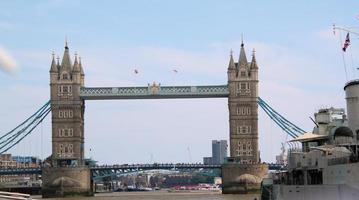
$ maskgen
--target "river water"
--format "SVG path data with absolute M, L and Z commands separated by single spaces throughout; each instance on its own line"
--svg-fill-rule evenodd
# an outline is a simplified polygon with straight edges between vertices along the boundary
M 122 192 L 106 193 L 96 194 L 95 197 L 81 197 L 67 198 L 64 200 L 86 200 L 84 199 L 93 200 L 253 200 L 256 198 L 259 200 L 259 195 L 252 194 L 244 195 L 224 195 L 219 192 L 208 191 L 178 192 L 170 192 L 163 190 L 164 191 L 142 192 Z M 58 200 L 61 198 L 53 198 L 50 200 Z M 32 198 L 37 199 L 42 197 L 34 197 Z M 63 200 L 65 199 L 60 199 Z

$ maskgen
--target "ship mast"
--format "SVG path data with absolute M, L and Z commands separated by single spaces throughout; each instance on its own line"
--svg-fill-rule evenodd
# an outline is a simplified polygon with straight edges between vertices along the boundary
M 338 26 L 337 27 L 334 23 L 333 25 L 333 32 L 335 35 L 335 31 L 338 30 L 345 31 L 355 35 L 359 36 L 359 33 L 352 30 L 351 30 L 350 26 L 349 28 Z
M 343 51 L 341 51 L 342 58 L 344 70 L 345 72 L 346 81 L 348 81 L 348 73 L 346 61 L 345 57 L 345 52 L 346 48 L 350 45 L 350 42 L 349 33 L 354 35 L 359 36 L 359 32 L 352 30 L 355 27 L 348 27 L 336 26 L 334 23 L 333 26 L 333 33 L 335 36 L 337 29 L 339 32 L 340 42 L 341 48 L 342 46 Z M 352 71 L 352 76 L 355 77 L 356 77 L 356 72 L 354 66 L 353 56 L 350 50 L 351 67 Z M 345 42 L 342 41 L 341 31 L 348 32 L 347 37 Z M 359 68 L 355 68 L 358 69 L 359 69 Z

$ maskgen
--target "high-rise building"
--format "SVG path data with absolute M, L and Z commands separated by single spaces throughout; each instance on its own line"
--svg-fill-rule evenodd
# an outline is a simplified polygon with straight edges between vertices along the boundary
M 227 157 L 227 151 L 228 145 L 226 140 L 212 140 L 212 157 L 203 157 L 203 163 L 206 164 L 223 164 L 225 160 Z
M 225 140 L 212 140 L 212 164 L 222 164 L 225 160 L 227 156 L 227 146 L 228 148 L 227 141 Z
M 212 157 L 203 157 L 203 164 L 207 165 L 211 165 L 212 163 Z

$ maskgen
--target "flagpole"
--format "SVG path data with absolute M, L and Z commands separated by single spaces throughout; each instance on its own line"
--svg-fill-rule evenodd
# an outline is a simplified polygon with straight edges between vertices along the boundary
M 344 69 L 345 73 L 346 81 L 348 81 L 347 69 L 345 59 L 344 51 L 341 51 L 342 55 Z M 340 48 L 342 45 L 342 36 L 341 32 L 339 32 L 340 44 Z

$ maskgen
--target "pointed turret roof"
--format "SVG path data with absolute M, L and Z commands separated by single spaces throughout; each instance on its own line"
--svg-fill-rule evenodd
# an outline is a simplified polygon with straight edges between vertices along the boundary
M 252 59 L 250 67 L 252 69 L 258 69 L 258 68 L 255 56 L 255 50 L 253 49 Z
M 67 42 L 67 40 L 65 44 L 65 49 L 62 60 L 61 65 L 61 70 L 71 70 L 71 62 L 69 52 L 69 48 Z
M 55 72 L 53 73 L 58 72 L 58 68 L 55 60 L 55 55 L 53 51 L 52 56 L 52 60 L 50 72 Z
M 59 61 L 60 59 L 58 55 L 56 56 L 57 64 L 56 62 L 58 70 L 60 69 L 60 62 Z
M 79 57 L 79 63 L 80 71 L 81 75 L 84 75 L 84 71 L 82 66 L 81 57 Z
M 77 57 L 77 53 L 75 53 L 75 59 L 73 67 L 73 72 L 80 72 L 81 71 L 78 61 Z
M 228 69 L 235 69 L 235 64 L 233 58 L 233 52 L 231 49 L 230 56 L 230 61 L 229 62 Z
M 244 48 L 244 44 L 242 41 L 240 52 L 238 64 L 239 69 L 240 68 L 247 68 L 248 66 L 248 64 Z

